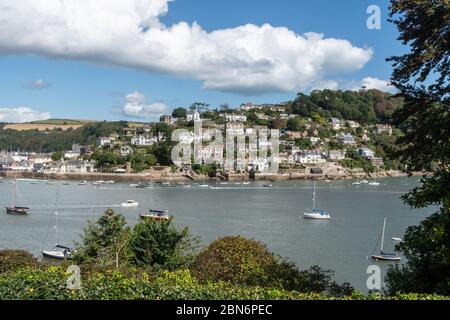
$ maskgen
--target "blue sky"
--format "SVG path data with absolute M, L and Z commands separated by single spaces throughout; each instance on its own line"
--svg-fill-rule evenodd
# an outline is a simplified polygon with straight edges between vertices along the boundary
M 175 107 L 188 107 L 192 102 L 203 101 L 215 106 L 226 103 L 234 107 L 250 100 L 257 103 L 286 101 L 294 98 L 297 91 L 310 91 L 322 80 L 336 81 L 340 88 L 358 87 L 366 77 L 388 80 L 390 75 L 390 66 L 385 60 L 386 56 L 403 53 L 404 49 L 396 39 L 397 35 L 395 27 L 387 22 L 387 1 L 346 0 L 342 1 L 319 0 L 313 1 L 289 0 L 266 1 L 258 0 L 177 0 L 168 4 L 168 13 L 158 15 L 158 23 L 169 27 L 185 20 L 190 27 L 196 21 L 201 28 L 201 34 L 209 34 L 221 29 L 232 29 L 249 24 L 259 27 L 266 23 L 274 27 L 284 27 L 299 35 L 309 32 L 323 33 L 325 39 L 332 38 L 347 40 L 355 47 L 368 52 L 368 48 L 372 48 L 373 52 L 368 60 L 363 62 L 360 69 L 341 72 L 325 72 L 324 79 L 315 79 L 313 87 L 305 85 L 311 78 L 304 79 L 293 74 L 276 81 L 287 82 L 280 86 L 276 83 L 267 83 L 259 78 L 261 71 L 264 77 L 264 63 L 249 82 L 242 83 L 239 79 L 234 79 L 233 74 L 238 70 L 222 61 L 218 62 L 217 76 L 214 69 L 202 67 L 203 60 L 192 60 L 192 70 L 183 56 L 187 50 L 173 50 L 180 56 L 180 66 L 170 66 L 172 60 L 150 63 L 154 56 L 143 56 L 129 61 L 122 57 L 119 62 L 109 56 L 122 49 L 119 42 L 117 49 L 108 47 L 108 53 L 94 51 L 78 56 L 67 49 L 62 52 L 45 45 L 45 38 L 37 38 L 25 48 L 20 41 L 12 44 L 6 33 L 0 31 L 0 119 L 4 121 L 18 121 L 22 118 L 14 112 L 19 107 L 30 108 L 29 113 L 22 121 L 43 117 L 48 113 L 54 118 L 98 119 L 131 119 L 154 120 L 162 113 L 169 113 Z M 366 26 L 367 15 L 366 10 L 370 4 L 380 5 L 382 12 L 382 30 L 369 30 Z M 29 34 L 30 30 L 18 24 L 12 26 L 10 32 L 18 34 Z M 24 9 L 19 5 L 14 8 L 10 20 L 16 14 L 19 21 Z M 280 52 L 280 57 L 285 57 L 291 63 L 291 52 Z M 332 56 L 320 68 L 325 69 L 334 62 Z M 150 66 L 139 67 L 141 60 L 149 59 Z M 200 79 L 196 79 L 196 67 L 202 75 Z M 124 112 L 126 104 L 132 112 Z M 8 5 L 9 0 L 0 0 L 0 7 L 4 1 Z M 154 22 L 150 22 L 150 28 L 156 28 Z M 230 49 L 226 57 L 235 53 Z M 246 75 L 237 74 L 241 79 Z M 222 52 L 212 51 L 222 56 Z M 13 28 L 25 28 L 17 31 Z M 91 43 L 86 50 L 91 50 Z

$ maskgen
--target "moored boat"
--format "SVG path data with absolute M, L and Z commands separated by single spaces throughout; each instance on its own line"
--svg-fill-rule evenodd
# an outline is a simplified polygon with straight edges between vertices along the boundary
M 305 219 L 326 220 L 331 220 L 331 217 L 329 213 L 322 209 L 316 208 L 316 184 L 314 181 L 313 198 L 313 208 L 312 212 L 304 212 L 303 216 L 304 216 Z
M 167 210 L 156 210 L 150 209 L 148 214 L 142 213 L 140 214 L 140 218 L 143 219 L 151 219 L 155 221 L 165 221 L 170 220 L 170 216 L 168 214 Z
M 30 208 L 23 206 L 16 206 L 16 194 L 17 184 L 18 183 L 14 182 L 14 187 L 12 193 L 12 206 L 8 207 L 5 208 L 7 214 L 16 215 L 26 215 L 30 212 L 29 211 Z
M 129 208 L 132 207 L 137 207 L 139 206 L 139 202 L 137 202 L 133 200 L 127 200 L 127 201 L 120 204 L 122 205 L 120 206 Z
M 377 254 L 373 253 L 371 257 L 373 258 L 371 259 L 378 261 L 378 260 L 383 261 L 388 261 L 397 262 L 401 260 L 401 257 L 394 253 L 386 253 L 383 251 L 384 245 L 384 241 L 386 225 L 387 218 L 384 219 L 384 220 L 381 238 L 381 247 L 380 254 Z

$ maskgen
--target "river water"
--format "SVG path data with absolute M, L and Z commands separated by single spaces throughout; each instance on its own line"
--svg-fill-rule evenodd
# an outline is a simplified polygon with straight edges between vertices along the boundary
M 97 218 L 109 207 L 125 215 L 130 226 L 138 222 L 138 213 L 147 211 L 148 207 L 168 209 L 178 225 L 188 226 L 192 234 L 200 237 L 203 245 L 225 235 L 240 235 L 262 241 L 273 251 L 296 262 L 302 268 L 317 265 L 335 271 L 337 280 L 350 282 L 356 288 L 366 292 L 367 267 L 374 263 L 368 258 L 373 252 L 379 238 L 384 218 L 387 217 L 385 251 L 391 251 L 395 244 L 391 237 L 402 237 L 407 227 L 418 223 L 433 212 L 434 208 L 411 210 L 400 199 L 401 195 L 418 184 L 417 178 L 393 178 L 378 180 L 381 186 L 353 185 L 348 181 L 316 182 L 318 205 L 332 215 L 332 221 L 315 221 L 300 219 L 304 211 L 312 207 L 313 181 L 293 181 L 273 182 L 270 188 L 264 187 L 264 182 L 252 182 L 248 184 L 213 184 L 217 190 L 194 185 L 190 187 L 177 186 L 140 189 L 124 183 L 96 186 L 89 184 L 82 186 L 75 181 L 65 185 L 60 181 L 50 184 L 27 181 L 17 181 L 17 204 L 31 207 L 29 216 L 13 216 L 2 213 L 0 217 L 0 248 L 21 249 L 29 250 L 39 257 L 41 249 L 51 249 L 55 242 L 54 213 L 58 209 L 58 240 L 60 244 L 69 245 L 76 241 L 89 220 Z M 6 180 L 0 180 L 0 204 L 2 208 L 11 203 L 14 184 Z M 122 208 L 120 203 L 132 199 L 140 203 L 138 208 Z M 377 263 L 385 270 L 387 263 Z

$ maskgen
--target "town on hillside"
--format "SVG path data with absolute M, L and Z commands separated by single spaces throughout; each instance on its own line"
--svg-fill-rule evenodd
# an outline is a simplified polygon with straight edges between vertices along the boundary
M 31 172 L 47 174 L 91 174 L 98 173 L 121 174 L 134 174 L 150 172 L 155 170 L 192 177 L 201 176 L 228 178 L 235 176 L 255 178 L 263 176 L 267 162 L 261 161 L 250 163 L 236 161 L 225 166 L 219 162 L 209 163 L 206 159 L 224 151 L 205 145 L 201 150 L 202 164 L 184 164 L 181 168 L 174 166 L 171 160 L 171 150 L 176 143 L 171 141 L 171 133 L 176 129 L 187 129 L 191 135 L 185 139 L 191 142 L 199 138 L 194 135 L 194 123 L 201 120 L 203 141 L 209 141 L 210 137 L 205 136 L 213 129 L 218 130 L 224 134 L 247 135 L 262 129 L 277 129 L 280 133 L 280 142 L 278 158 L 279 176 L 306 177 L 346 178 L 367 175 L 381 175 L 401 169 L 401 163 L 389 157 L 396 146 L 395 142 L 401 131 L 389 124 L 389 114 L 398 102 L 388 94 L 375 90 L 359 91 L 358 95 L 365 104 L 355 99 L 346 102 L 345 93 L 325 90 L 307 96 L 300 94 L 295 101 L 278 104 L 262 104 L 246 103 L 236 108 L 223 105 L 214 109 L 204 103 L 194 103 L 188 108 L 176 108 L 171 115 L 161 115 L 159 122 L 146 123 L 126 122 L 93 122 L 77 128 L 58 128 L 17 131 L 2 125 L 5 136 L 13 137 L 17 145 L 11 145 L 5 140 L 0 142 L 0 170 L 8 172 Z M 248 155 L 250 151 L 248 144 L 243 151 Z M 334 98 L 334 103 L 330 102 L 326 92 Z M 344 95 L 341 99 L 347 103 L 340 103 L 339 93 Z M 373 101 L 366 99 L 370 92 Z

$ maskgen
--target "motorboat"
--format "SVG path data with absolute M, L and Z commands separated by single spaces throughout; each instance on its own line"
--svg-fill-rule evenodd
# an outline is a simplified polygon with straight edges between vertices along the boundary
M 139 206 L 139 202 L 137 202 L 133 200 L 128 200 L 125 202 L 121 203 L 121 206 L 124 207 L 129 208 L 133 207 L 137 207 Z

